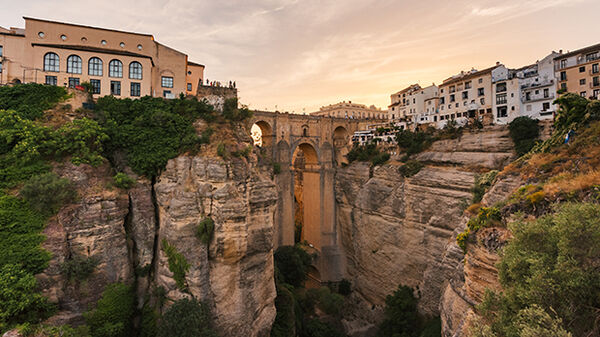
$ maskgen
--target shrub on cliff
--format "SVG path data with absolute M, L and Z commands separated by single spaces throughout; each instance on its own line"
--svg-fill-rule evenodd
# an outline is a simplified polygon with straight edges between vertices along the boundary
M 556 322 L 560 321 L 564 329 L 576 336 L 588 336 L 598 332 L 598 308 L 600 308 L 600 270 L 597 263 L 600 259 L 600 204 L 567 204 L 560 207 L 557 212 L 532 222 L 518 222 L 510 227 L 514 236 L 504 249 L 498 268 L 500 281 L 503 291 L 498 293 L 488 292 L 479 309 L 483 317 L 483 321 L 498 336 L 518 336 L 523 329 L 531 331 L 540 331 L 532 320 L 522 319 L 532 315 Z M 527 313 L 533 306 L 537 306 L 536 313 Z
M 212 218 L 208 217 L 207 217 L 200 222 L 196 230 L 196 236 L 200 241 L 206 245 L 208 245 L 210 242 L 213 236 L 214 232 L 214 222 Z
M 59 177 L 53 173 L 46 173 L 31 178 L 23 187 L 19 193 L 30 205 L 32 208 L 41 214 L 48 216 L 56 213 L 63 204 L 73 202 L 77 195 L 72 183 L 69 179 Z
M 184 337 L 217 337 L 217 334 L 212 327 L 212 321 L 210 311 L 207 305 L 192 298 L 185 298 L 175 302 L 163 315 L 158 328 L 158 337 L 169 337 L 173 336 Z
M 238 107 L 238 102 L 237 98 L 230 98 L 225 100 L 223 107 L 223 117 L 230 121 L 243 121 L 251 117 L 252 117 L 252 113 L 246 106 Z
M 408 130 L 399 130 L 396 135 L 396 140 L 399 147 L 409 156 L 424 151 L 431 144 L 432 140 L 432 135 L 429 133 L 420 131 L 412 132 Z
M 94 337 L 127 337 L 133 335 L 133 318 L 135 311 L 135 293 L 131 286 L 120 283 L 116 283 L 107 286 L 102 294 L 102 298 L 98 301 L 95 309 L 84 314 L 86 321 L 90 328 L 91 335 Z
M 51 312 L 52 306 L 48 303 L 46 298 L 37 292 L 37 282 L 34 275 L 24 270 L 21 265 L 5 264 L 0 269 L 0 332 L 4 331 L 18 323 L 26 323 L 24 322 L 36 323 L 47 316 Z
M 125 99 L 118 99 L 111 96 L 106 96 L 98 99 L 96 107 L 99 122 L 105 129 L 110 138 L 105 144 L 105 150 L 110 156 L 117 151 L 124 151 L 129 165 L 136 173 L 150 177 L 156 176 L 165 167 L 168 160 L 175 157 L 180 153 L 197 145 L 208 142 L 209 136 L 198 137 L 192 123 L 199 117 L 211 122 L 214 118 L 212 106 L 194 99 L 184 99 L 166 100 L 147 96 L 137 100 Z
M 515 149 L 518 155 L 521 156 L 529 152 L 533 148 L 537 141 L 539 136 L 539 128 L 537 119 L 532 119 L 527 116 L 522 116 L 514 119 L 509 125 L 509 130 L 510 136 L 515 145 Z
M 389 153 L 382 152 L 378 149 L 376 143 L 369 143 L 365 145 L 355 145 L 349 152 L 346 156 L 349 162 L 358 161 L 367 162 L 365 161 L 370 161 L 374 166 L 381 165 L 388 161 L 390 157 Z
M 414 297 L 412 288 L 405 286 L 400 286 L 392 295 L 388 295 L 385 301 L 386 305 L 384 311 L 384 318 L 377 333 L 378 337 L 398 336 L 407 337 L 417 336 L 420 324 L 417 308 L 417 299 Z
M 278 248 L 274 254 L 275 265 L 279 272 L 282 278 L 281 282 L 289 284 L 295 287 L 303 286 L 307 276 L 308 268 L 311 264 L 312 260 L 311 256 L 299 246 L 295 245 L 296 246 L 282 246 Z
M 67 93 L 64 87 L 56 86 L 50 86 L 39 84 L 21 84 L 12 86 L 0 86 L 0 110 L 15 110 L 23 118 L 32 120 L 41 117 L 44 111 L 52 108 L 62 99 L 64 99 Z
M 171 245 L 166 239 L 162 239 L 162 249 L 167 257 L 169 270 L 173 273 L 173 278 L 176 282 L 177 287 L 181 290 L 187 290 L 187 283 L 185 278 L 186 274 L 190 267 L 188 262 L 184 255 L 178 252 L 175 246 Z
M 135 179 L 134 179 L 126 174 L 121 172 L 118 172 L 113 178 L 114 183 L 116 187 L 123 189 L 129 189 L 133 187 L 136 183 Z

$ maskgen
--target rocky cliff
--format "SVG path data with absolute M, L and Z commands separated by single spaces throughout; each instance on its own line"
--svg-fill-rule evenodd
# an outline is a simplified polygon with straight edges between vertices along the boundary
M 365 163 L 354 163 L 337 171 L 336 178 L 337 223 L 342 234 L 342 242 L 347 262 L 347 277 L 352 281 L 358 308 L 354 316 L 347 321 L 347 329 L 352 330 L 361 320 L 363 326 L 376 320 L 375 310 L 384 304 L 385 297 L 390 294 L 401 284 L 413 287 L 419 299 L 419 310 L 426 315 L 440 315 L 440 301 L 448 279 L 455 277 L 460 278 L 464 256 L 462 250 L 453 243 L 457 233 L 463 230 L 466 219 L 462 212 L 470 203 L 476 174 L 490 168 L 500 168 L 514 156 L 507 129 L 502 127 L 491 127 L 478 132 L 464 132 L 460 138 L 435 142 L 428 151 L 418 155 L 417 159 L 428 164 L 415 175 L 406 179 L 399 173 L 397 165 L 389 164 L 374 168 Z
M 82 314 L 95 304 L 108 284 L 119 282 L 136 285 L 140 308 L 156 288 L 163 287 L 166 291 L 167 303 L 190 295 L 210 305 L 215 324 L 221 336 L 268 336 L 275 316 L 274 300 L 276 296 L 273 275 L 273 216 L 277 198 L 275 186 L 271 179 L 256 168 L 255 159 L 235 158 L 226 162 L 221 157 L 182 155 L 169 161 L 167 167 L 154 183 L 140 178 L 135 186 L 127 191 L 110 186 L 113 173 L 107 164 L 97 169 L 86 165 L 75 166 L 69 163 L 54 169 L 57 173 L 74 181 L 80 197 L 77 203 L 65 207 L 50 222 L 43 233 L 48 237 L 43 246 L 53 254 L 49 266 L 38 278 L 45 295 L 59 305 L 59 312 L 48 321 L 53 324 L 83 323 Z M 98 262 L 93 272 L 85 281 L 68 280 L 61 272 L 61 264 L 75 256 L 92 257 Z M 177 287 L 161 244 L 165 240 L 184 256 L 190 266 L 185 276 L 186 290 Z M 214 235 L 208 244 L 201 242 L 195 235 L 198 224 L 208 216 L 214 220 Z

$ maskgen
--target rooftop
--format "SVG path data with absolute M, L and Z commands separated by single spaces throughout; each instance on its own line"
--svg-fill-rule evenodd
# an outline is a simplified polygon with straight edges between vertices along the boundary
M 572 56 L 578 55 L 579 54 L 592 52 L 600 50 L 600 44 L 595 44 L 597 45 L 594 45 L 583 48 L 564 54 L 558 56 L 554 58 L 556 60 L 566 58 Z
M 122 33 L 130 34 L 149 37 L 154 38 L 152 34 L 149 34 L 133 32 L 118 30 L 114 29 L 110 29 L 85 25 L 69 23 L 62 22 L 43 19 L 28 17 L 23 16 L 25 17 L 22 18 L 27 21 L 28 20 L 43 22 L 57 24 L 72 26 L 77 27 L 87 28 L 108 31 Z

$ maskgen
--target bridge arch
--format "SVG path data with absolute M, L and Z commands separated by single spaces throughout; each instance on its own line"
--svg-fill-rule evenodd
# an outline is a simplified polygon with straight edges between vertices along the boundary
M 346 156 L 349 151 L 350 135 L 348 131 L 345 127 L 340 125 L 335 128 L 333 135 L 334 153 L 335 161 L 337 165 L 341 165 L 348 162 Z
M 296 241 L 306 242 L 320 252 L 321 245 L 321 177 L 319 155 L 314 145 L 308 142 L 301 142 L 294 148 L 292 167 L 293 165 L 294 187 L 294 213 L 295 235 Z
M 257 120 L 253 125 L 251 130 L 252 134 L 252 138 L 254 139 L 254 144 L 263 147 L 270 147 L 273 143 L 274 135 L 272 126 L 267 122 L 263 120 Z

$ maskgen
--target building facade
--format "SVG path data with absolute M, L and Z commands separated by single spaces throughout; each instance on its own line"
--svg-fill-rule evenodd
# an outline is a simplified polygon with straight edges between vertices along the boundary
M 433 116 L 433 121 L 438 128 L 443 127 L 450 120 L 456 120 L 460 123 L 465 123 L 470 118 L 477 118 L 480 120 L 486 120 L 486 115 L 491 123 L 492 115 L 492 71 L 501 65 L 498 62 L 495 66 L 479 71 L 473 69 L 467 72 L 462 72 L 447 79 L 439 86 L 439 103 L 438 113 Z
M 352 103 L 351 101 L 345 102 L 346 101 L 321 107 L 319 111 L 310 113 L 310 115 L 317 116 L 357 119 L 387 119 L 387 112 L 380 109 L 372 105 L 368 107 L 362 104 Z
M 504 66 L 497 67 L 492 72 L 492 81 L 493 85 L 492 90 L 494 95 L 493 104 L 494 123 L 499 124 L 507 124 L 517 117 L 524 116 L 540 120 L 553 118 L 556 108 L 553 103 L 556 98 L 556 89 L 554 77 L 554 58 L 559 54 L 553 51 L 551 54 L 533 64 L 517 69 L 509 69 Z
M 196 63 L 189 62 L 186 54 L 156 42 L 152 35 L 86 26 L 25 17 L 25 28 L 0 28 L 0 45 L 2 65 L 0 75 L 0 84 L 13 83 L 38 83 L 74 87 L 88 81 L 92 85 L 94 97 L 109 95 L 133 98 L 148 95 L 159 97 L 172 98 L 182 94 L 187 95 L 195 93 L 204 76 L 204 66 Z
M 587 47 L 563 54 L 562 53 L 554 58 L 555 77 L 557 81 L 557 90 L 575 93 L 587 98 L 592 98 L 597 99 L 600 95 L 600 43 L 592 46 Z

